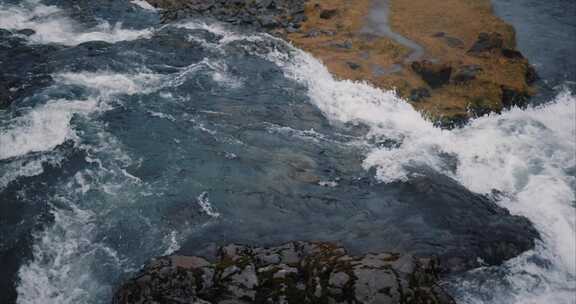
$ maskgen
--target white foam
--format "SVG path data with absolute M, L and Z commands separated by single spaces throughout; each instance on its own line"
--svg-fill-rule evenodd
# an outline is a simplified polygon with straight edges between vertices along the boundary
M 17 6 L 0 5 L 0 28 L 14 30 L 31 29 L 36 32 L 29 37 L 30 41 L 37 43 L 54 43 L 66 45 L 75 45 L 89 41 L 104 41 L 112 43 L 131 40 L 148 37 L 152 34 L 152 30 L 148 29 L 140 30 L 135 30 L 123 28 L 121 24 L 110 24 L 107 22 L 103 22 L 92 28 L 86 29 L 81 25 L 69 18 L 65 16 L 63 11 L 55 6 L 48 6 L 41 4 L 36 1 L 24 1 L 25 5 Z
M 170 255 L 179 250 L 181 246 L 178 237 L 178 232 L 176 231 L 171 231 L 169 235 L 166 235 L 164 242 L 168 244 L 167 248 L 164 253 L 163 255 Z
M 243 81 L 242 79 L 231 74 L 228 67 L 224 62 L 217 60 L 212 60 L 208 58 L 205 58 L 201 61 L 182 68 L 177 72 L 167 77 L 162 86 L 165 87 L 177 87 L 183 85 L 188 80 L 190 76 L 200 72 L 204 72 L 210 75 L 213 81 L 219 86 L 231 89 L 239 88 L 243 86 Z
M 509 281 L 515 283 L 515 289 L 511 295 L 502 295 L 502 303 L 533 303 L 537 294 L 539 303 L 568 303 L 573 299 L 565 296 L 576 291 L 576 240 L 576 218 L 573 203 L 576 199 L 574 190 L 575 178 L 567 170 L 576 168 L 576 100 L 572 94 L 562 93 L 549 105 L 524 110 L 515 108 L 498 115 L 490 115 L 473 121 L 463 128 L 449 131 L 436 128 L 409 105 L 393 93 L 377 89 L 365 83 L 335 80 L 323 65 L 309 54 L 293 49 L 290 55 L 271 51 L 266 57 L 283 67 L 286 75 L 308 86 L 310 99 L 330 120 L 340 122 L 361 122 L 371 127 L 368 138 L 392 139 L 402 144 L 396 148 L 376 148 L 369 152 L 364 162 L 365 169 L 376 168 L 378 178 L 384 182 L 410 179 L 412 165 L 425 165 L 451 176 L 473 191 L 481 193 L 490 193 L 493 188 L 505 192 L 509 199 L 499 202 L 514 213 L 525 216 L 531 220 L 542 235 L 543 240 L 534 253 L 553 262 L 550 268 L 539 267 L 527 260 L 527 255 L 514 259 L 507 265 L 510 269 Z M 540 287 L 535 289 L 523 283 L 523 277 L 528 272 L 539 280 Z M 452 155 L 458 159 L 456 173 L 447 169 L 446 155 Z M 481 299 L 474 299 L 469 303 L 483 303 Z
M 198 196 L 197 201 L 203 212 L 211 217 L 216 218 L 220 217 L 220 213 L 217 212 L 211 204 L 207 192 L 203 192 Z
M 0 165 L 0 172 L 3 172 L 0 175 L 0 189 L 5 188 L 8 184 L 17 179 L 21 177 L 27 177 L 36 176 L 42 174 L 44 171 L 43 163 L 48 163 L 53 165 L 57 165 L 61 162 L 62 158 L 59 154 L 55 154 L 53 155 L 43 155 L 36 159 L 31 160 L 25 159 L 15 160 L 6 164 Z
M 143 9 L 153 11 L 157 11 L 157 9 L 151 5 L 151 4 L 144 0 L 131 0 L 130 2 L 135 5 Z
M 112 108 L 110 103 L 116 95 L 123 94 L 129 95 L 150 93 L 158 89 L 161 83 L 161 79 L 159 75 L 147 73 L 119 74 L 108 72 L 86 72 L 84 73 L 64 73 L 53 75 L 58 85 L 64 84 L 81 86 L 91 91 L 91 97 L 86 100 L 50 100 L 47 104 L 31 109 L 28 113 L 9 122 L 4 129 L 0 128 L 0 159 L 4 159 L 23 156 L 30 153 L 50 151 L 67 140 L 77 140 L 76 132 L 71 123 L 73 115 L 82 115 L 86 118 L 91 113 L 106 111 Z M 5 185 L 19 176 L 28 176 L 40 174 L 41 163 L 28 163 L 26 169 L 18 170 L 22 175 L 16 175 L 15 171 L 11 171 L 11 176 L 5 175 L 0 177 Z
M 9 125 L 8 129 L 0 130 L 0 159 L 5 159 L 24 155 L 33 152 L 48 151 L 63 143 L 68 139 L 76 138 L 75 130 L 71 126 L 71 119 L 76 114 L 87 114 L 93 112 L 97 107 L 97 100 L 74 101 L 60 100 L 52 101 L 42 106 L 35 108 L 25 115 L 14 119 Z
M 57 74 L 54 78 L 62 84 L 83 86 L 102 96 L 108 96 L 120 94 L 125 94 L 129 95 L 150 93 L 158 89 L 160 86 L 162 78 L 160 75 L 145 72 L 130 74 L 122 74 L 103 71 L 97 72 L 69 73 L 63 73 Z
M 110 220 L 114 214 L 113 210 L 134 202 L 134 194 L 142 190 L 142 182 L 127 177 L 122 171 L 123 167 L 130 163 L 129 156 L 123 152 L 115 139 L 101 132 L 94 145 L 83 148 L 90 159 L 99 164 L 98 168 L 79 171 L 67 181 L 54 185 L 55 194 L 47 199 L 54 219 L 52 225 L 36 233 L 33 249 L 33 259 L 19 269 L 18 300 L 18 304 L 60 304 L 97 303 L 111 295 L 113 288 L 108 281 L 103 282 L 98 274 L 105 268 L 107 273 L 119 274 L 127 267 L 125 258 L 106 243 L 106 239 L 100 239 L 101 225 L 104 218 Z M 94 198 L 86 195 L 93 190 L 101 194 Z M 108 195 L 106 189 L 114 188 L 114 192 Z M 108 156 L 102 158 L 102 152 Z
M 87 303 L 93 294 L 102 294 L 102 287 L 87 268 L 89 265 L 78 262 L 92 258 L 98 249 L 93 243 L 91 237 L 94 233 L 95 227 L 90 222 L 94 214 L 71 206 L 69 211 L 59 210 L 53 213 L 55 224 L 37 237 L 33 248 L 34 260 L 30 263 L 21 267 L 19 271 L 20 283 L 17 288 L 19 304 L 34 304 L 41 303 L 50 304 Z
M 251 39 L 262 39 L 260 35 L 255 34 L 249 36 L 240 34 L 232 30 L 227 29 L 223 24 L 215 23 L 208 23 L 197 21 L 183 21 L 185 22 L 176 23 L 171 26 L 193 30 L 204 30 L 219 36 L 223 38 L 218 42 L 219 48 L 231 42 L 242 40 Z

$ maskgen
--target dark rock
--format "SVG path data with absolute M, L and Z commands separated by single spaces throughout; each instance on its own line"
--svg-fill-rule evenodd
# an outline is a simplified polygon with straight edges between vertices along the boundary
M 463 84 L 468 83 L 473 80 L 476 79 L 477 75 L 482 72 L 482 68 L 478 65 L 464 65 L 459 67 L 457 72 L 453 75 L 452 80 L 455 84 Z
M 323 35 L 330 36 L 334 36 L 336 33 L 332 31 L 320 30 L 314 29 L 312 29 L 305 33 L 304 37 L 309 38 L 317 37 Z
M 347 40 L 341 43 L 337 43 L 331 44 L 335 47 L 345 49 L 352 49 L 353 47 L 353 45 L 351 41 L 349 40 Z
M 293 15 L 292 18 L 291 22 L 297 26 L 299 27 L 302 22 L 304 22 L 308 20 L 308 17 L 302 12 L 303 13 L 298 13 Z
M 414 102 L 417 102 L 427 98 L 431 97 L 431 95 L 428 89 L 424 88 L 415 88 L 417 89 L 412 89 L 410 93 L 410 100 Z
M 526 92 L 522 91 L 509 87 L 505 86 L 501 86 L 502 94 L 502 102 L 503 106 L 507 108 L 516 106 L 519 107 L 524 107 L 527 103 L 531 96 Z
M 524 57 L 521 52 L 511 49 L 504 48 L 506 49 L 502 49 L 502 55 L 507 58 L 512 59 L 524 59 Z
M 317 37 L 321 35 L 321 31 L 320 31 L 316 29 L 312 29 L 308 31 L 308 32 L 303 36 L 309 38 Z
M 361 65 L 357 63 L 353 62 L 347 62 L 348 67 L 353 70 L 357 70 L 361 68 Z
M 479 55 L 485 52 L 489 52 L 502 49 L 504 42 L 501 34 L 493 32 L 491 33 L 480 33 L 477 40 L 469 50 L 468 53 L 474 55 Z
M 338 14 L 338 10 L 336 9 L 326 9 L 328 10 L 323 10 L 320 14 L 320 18 L 325 19 L 330 19 L 334 17 Z
M 205 304 L 218 303 L 371 303 L 377 304 L 396 303 L 454 303 L 453 299 L 437 285 L 439 272 L 438 260 L 434 258 L 419 258 L 409 254 L 402 255 L 389 253 L 369 254 L 362 256 L 351 256 L 344 249 L 332 243 L 312 242 L 291 242 L 280 246 L 267 248 L 230 245 L 221 248 L 214 262 L 209 262 L 199 257 L 172 256 L 159 258 L 152 261 L 138 274 L 120 287 L 115 294 L 113 303 L 201 303 Z
M 265 15 L 260 17 L 259 20 L 260 25 L 265 28 L 272 28 L 277 27 L 279 23 L 278 22 L 274 16 L 269 15 Z
M 465 114 L 458 114 L 454 115 L 444 116 L 435 121 L 435 126 L 439 127 L 443 129 L 449 129 L 460 128 L 464 126 L 469 122 L 470 118 Z
M 472 99 L 469 105 L 469 111 L 476 117 L 478 117 L 486 115 L 494 111 L 493 110 L 493 109 L 490 101 L 483 98 L 478 97 L 473 99 Z
M 411 66 L 414 71 L 421 76 L 422 79 L 432 88 L 438 88 L 448 83 L 450 79 L 452 72 L 452 67 L 448 65 L 444 64 L 439 64 L 433 63 L 429 61 L 421 61 L 413 62 Z
M 274 31 L 280 29 L 295 33 L 301 27 L 301 23 L 305 21 L 307 17 L 304 13 L 305 0 L 286 0 L 282 1 L 272 0 L 257 0 L 253 1 L 233 0 L 193 0 L 179 1 L 157 0 L 148 0 L 153 6 L 163 8 L 161 22 L 169 22 L 188 17 L 206 18 L 210 18 L 233 24 L 261 30 Z
M 532 85 L 537 81 L 539 80 L 539 77 L 536 70 L 533 66 L 529 65 L 528 65 L 525 76 L 525 80 L 527 84 L 531 86 Z
M 444 36 L 444 41 L 445 41 L 447 45 L 453 48 L 462 48 L 464 47 L 464 43 L 461 39 L 453 37 L 447 36 L 445 38 Z
M 438 38 L 442 38 L 447 45 L 453 48 L 462 48 L 464 47 L 464 43 L 461 39 L 454 37 L 449 36 L 444 32 L 438 32 L 432 35 L 432 37 Z

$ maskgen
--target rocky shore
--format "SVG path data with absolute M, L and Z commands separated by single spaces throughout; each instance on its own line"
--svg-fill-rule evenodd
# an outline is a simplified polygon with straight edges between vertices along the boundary
M 221 0 L 201 1 L 147 0 L 154 6 L 162 9 L 164 23 L 190 16 L 213 19 L 272 33 L 284 38 L 323 61 L 331 72 L 339 78 L 370 82 L 381 88 L 394 89 L 417 109 L 443 126 L 452 127 L 465 123 L 468 118 L 492 112 L 499 112 L 506 107 L 523 105 L 535 93 L 533 85 L 537 77 L 535 71 L 521 53 L 516 49 L 514 28 L 493 15 L 490 0 L 473 1 L 451 0 L 439 3 L 422 0 L 413 1 L 397 0 L 361 0 L 357 1 L 337 0 L 264 0 L 242 1 Z
M 316 304 L 325 303 L 376 303 L 381 304 L 412 303 L 449 304 L 455 302 L 437 284 L 439 271 L 436 260 L 389 253 L 368 254 L 361 256 L 353 256 L 348 254 L 345 249 L 331 243 L 311 242 L 292 242 L 280 246 L 266 248 L 229 245 L 220 248 L 213 262 L 197 256 L 173 256 L 158 258 L 147 265 L 138 275 L 127 282 L 116 292 L 113 303 L 162 303 L 167 304 L 196 303 L 201 304 L 282 303 Z

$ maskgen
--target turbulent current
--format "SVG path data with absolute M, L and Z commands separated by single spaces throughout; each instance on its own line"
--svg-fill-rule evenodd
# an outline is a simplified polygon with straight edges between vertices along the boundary
M 228 28 L 224 25 L 193 20 L 160 26 L 157 12 L 143 1 L 93 1 L 80 11 L 73 1 L 20 1 L 0 1 L 0 59 L 9 69 L 0 73 L 19 79 L 10 90 L 16 101 L 0 115 L 0 303 L 108 303 L 117 284 L 142 266 L 150 258 L 214 240 L 249 242 L 275 242 L 301 238 L 340 240 L 359 250 L 377 249 L 380 207 L 360 185 L 365 179 L 375 179 L 389 189 L 383 194 L 393 199 L 395 186 L 423 173 L 423 167 L 451 178 L 473 192 L 493 196 L 498 205 L 529 219 L 541 235 L 535 248 L 499 266 L 487 266 L 448 278 L 444 284 L 460 303 L 574 303 L 576 288 L 576 102 L 569 78 L 553 84 L 540 104 L 477 118 L 461 129 L 441 130 L 393 93 L 363 83 L 335 80 L 321 62 L 275 37 Z

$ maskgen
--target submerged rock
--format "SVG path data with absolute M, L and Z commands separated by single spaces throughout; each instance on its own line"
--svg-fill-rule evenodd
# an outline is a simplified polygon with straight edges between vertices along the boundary
M 232 244 L 219 249 L 215 261 L 210 262 L 203 258 L 191 256 L 172 256 L 159 258 L 152 261 L 135 277 L 126 282 L 116 293 L 113 300 L 115 304 L 142 303 L 305 303 L 372 303 L 376 304 L 417 303 L 455 303 L 438 285 L 438 260 L 431 258 L 418 258 L 408 254 L 404 255 L 384 253 L 355 256 L 348 254 L 346 250 L 332 243 L 318 242 L 291 242 L 275 247 L 251 247 Z

